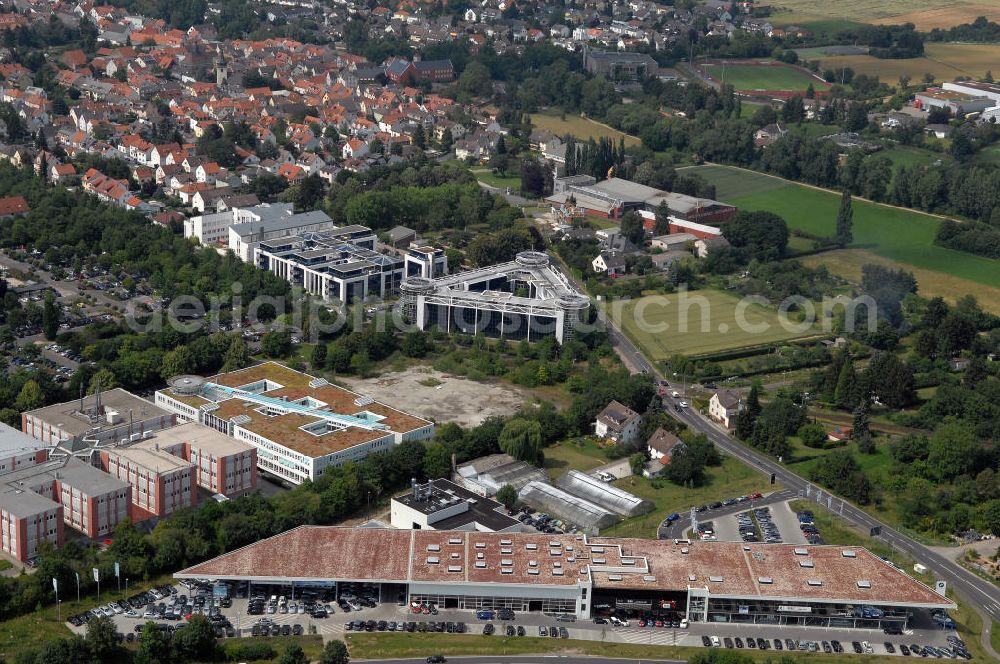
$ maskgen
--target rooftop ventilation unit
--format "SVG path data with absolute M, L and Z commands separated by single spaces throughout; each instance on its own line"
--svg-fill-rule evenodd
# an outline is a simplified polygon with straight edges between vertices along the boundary
M 486 563 L 483 561 L 478 561 L 475 563 L 475 567 L 479 569 L 483 569 L 486 568 Z
M 436 544 L 428 544 L 427 547 L 427 551 L 431 551 L 436 552 L 441 550 L 441 549 L 440 545 Z
M 774 580 L 770 577 L 766 577 L 760 576 L 762 577 L 758 577 L 758 583 L 763 584 L 772 584 Z
M 605 550 L 604 547 L 593 546 L 595 547 L 591 547 L 591 552 L 594 553 L 604 553 Z
M 595 557 L 592 562 L 595 564 L 600 565 L 606 564 L 606 562 L 607 562 L 605 558 L 599 558 Z
M 329 385 L 329 381 L 325 378 L 313 378 L 309 383 L 309 387 L 312 389 L 317 389 Z
M 802 556 L 808 555 L 808 550 L 803 548 L 795 548 L 793 552 L 795 554 L 793 555 Z
M 564 571 L 560 568 L 554 568 L 552 571 L 552 575 L 555 576 L 562 576 L 564 575 Z
M 507 554 L 509 555 L 513 553 L 513 549 L 511 548 L 501 548 L 501 554 Z
M 609 575 L 608 577 L 609 581 L 620 581 L 624 578 L 620 575 Z
M 689 574 L 688 577 L 689 582 L 695 582 L 697 578 L 696 575 L 692 574 Z
M 810 586 L 819 587 L 817 586 L 822 586 L 823 584 L 822 580 L 816 579 L 810 579 L 806 581 L 809 586 Z
M 654 582 L 656 581 L 656 577 L 651 575 L 645 575 L 644 577 L 643 575 L 643 580 L 649 582 Z
M 709 581 L 713 583 L 722 583 L 724 579 L 723 578 L 722 576 L 709 576 Z
M 508 546 L 512 545 L 512 540 L 508 539 L 503 539 L 499 541 L 502 546 Z
M 538 566 L 538 562 L 535 560 L 529 560 L 528 564 L 530 568 L 531 567 L 536 567 Z
M 811 560 L 800 560 L 799 563 L 801 568 L 813 568 L 815 563 Z
M 452 565 L 448 566 L 448 572 L 451 573 L 458 573 L 462 572 L 462 566 L 458 565 Z
M 428 564 L 439 564 L 440 561 L 438 557 L 427 557 L 426 561 L 427 561 Z
M 533 551 L 537 550 L 537 544 L 531 543 L 529 543 L 525 545 L 526 550 Z
M 513 569 L 508 567 L 502 567 L 500 571 L 501 571 L 501 574 L 508 575 L 514 574 L 513 573 Z
M 463 542 L 462 538 L 449 538 L 448 543 L 452 545 L 459 545 L 463 543 Z
M 476 542 L 475 544 L 475 548 L 478 549 L 485 549 L 487 545 L 486 544 L 485 542 Z
M 852 550 L 844 549 L 846 550 L 842 550 L 841 555 L 846 558 L 856 558 L 857 556 L 856 551 Z
M 513 564 L 513 560 L 511 559 L 501 559 L 500 565 L 505 566 L 512 566 Z
M 684 546 L 681 550 L 681 554 L 684 555 L 690 554 L 689 553 L 689 548 L 685 547 Z
M 863 589 L 870 589 L 871 587 L 871 582 L 867 580 L 858 580 L 857 583 L 857 587 Z
M 527 572 L 530 575 L 539 575 L 539 570 L 535 568 L 531 568 L 533 569 L 528 569 Z

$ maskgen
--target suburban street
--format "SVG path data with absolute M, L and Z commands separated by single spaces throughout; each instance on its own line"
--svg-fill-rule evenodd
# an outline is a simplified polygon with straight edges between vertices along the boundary
M 732 438 L 727 432 L 693 408 L 682 409 L 679 413 L 670 407 L 667 412 L 693 430 L 707 435 L 720 451 L 736 458 L 765 475 L 774 474 L 777 482 L 795 494 L 811 498 L 838 514 L 850 524 L 867 532 L 876 527 L 882 528 L 878 538 L 924 565 L 939 579 L 944 581 L 964 599 L 977 607 L 992 620 L 1000 620 L 1000 588 L 872 516 L 848 502 L 814 485 L 780 463 Z M 655 365 L 645 357 L 625 334 L 608 319 L 603 310 L 599 308 L 599 317 L 606 323 L 608 335 L 613 346 L 633 372 L 644 372 L 659 380 L 666 379 Z M 984 620 L 982 643 L 989 644 L 991 620 Z M 574 277 L 577 287 L 586 292 Z M 682 515 L 682 519 L 689 519 L 689 515 Z

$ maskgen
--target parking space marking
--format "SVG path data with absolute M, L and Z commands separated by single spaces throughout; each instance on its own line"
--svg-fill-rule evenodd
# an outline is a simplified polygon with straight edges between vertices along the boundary
M 649 629 L 639 629 L 627 628 L 615 630 L 612 633 L 618 636 L 621 640 L 631 644 L 676 645 L 684 638 L 688 635 L 687 631 L 659 629 L 655 628 Z

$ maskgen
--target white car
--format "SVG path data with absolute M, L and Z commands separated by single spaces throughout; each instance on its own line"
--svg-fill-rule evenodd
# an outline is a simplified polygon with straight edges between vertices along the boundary
M 688 402 L 684 401 L 680 401 L 678 405 L 682 408 L 688 408 Z

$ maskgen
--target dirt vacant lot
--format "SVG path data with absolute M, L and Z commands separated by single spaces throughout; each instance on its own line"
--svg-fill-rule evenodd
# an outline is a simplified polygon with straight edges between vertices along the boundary
M 515 387 L 500 383 L 482 383 L 440 372 L 427 367 L 414 367 L 401 372 L 387 373 L 374 378 L 364 379 L 342 377 L 337 379 L 350 389 L 372 397 L 376 400 L 414 415 L 440 423 L 453 422 L 465 427 L 476 426 L 488 417 L 495 415 L 507 416 L 513 413 L 526 401 L 531 401 L 530 396 Z

